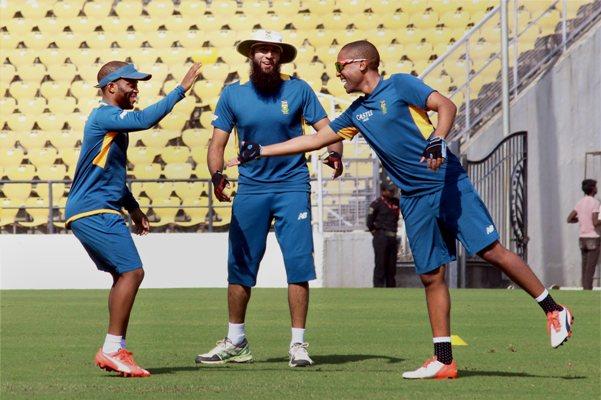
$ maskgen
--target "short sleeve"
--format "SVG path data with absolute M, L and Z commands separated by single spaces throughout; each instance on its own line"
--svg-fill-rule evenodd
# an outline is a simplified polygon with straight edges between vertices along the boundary
M 398 94 L 402 100 L 411 105 L 413 105 L 423 109 L 426 109 L 427 100 L 431 93 L 436 91 L 421 80 L 421 79 L 409 74 L 394 74 L 392 78 Z
M 231 106 L 230 97 L 231 87 L 226 87 L 219 98 L 213 118 L 212 124 L 214 127 L 229 133 L 232 130 L 236 123 L 234 114 Z
M 353 107 L 351 106 L 346 110 L 339 116 L 333 120 L 330 124 L 330 128 L 338 135 L 345 139 L 350 140 L 360 132 L 353 123 L 352 114 L 353 116 Z
M 315 93 L 309 85 L 305 81 L 300 81 L 302 86 L 303 98 L 303 117 L 308 124 L 312 125 L 321 120 L 327 117 L 327 114 L 323 107 L 319 101 Z

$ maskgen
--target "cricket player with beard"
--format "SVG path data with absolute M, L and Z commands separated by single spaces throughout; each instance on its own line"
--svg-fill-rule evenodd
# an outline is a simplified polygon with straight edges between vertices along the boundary
M 308 353 L 304 336 L 309 299 L 309 281 L 316 278 L 313 256 L 309 175 L 304 154 L 262 160 L 240 168 L 237 194 L 233 201 L 232 218 L 229 231 L 228 272 L 228 297 L 229 325 L 226 337 L 207 353 L 198 355 L 195 362 L 203 364 L 216 364 L 250 362 L 253 358 L 245 332 L 245 320 L 246 310 L 266 246 L 266 238 L 273 220 L 277 239 L 283 255 L 288 285 L 288 298 L 291 317 L 291 338 L 289 353 L 291 367 L 309 366 L 313 363 Z M 276 143 L 303 135 L 303 124 L 308 122 L 316 131 L 330 124 L 326 114 L 310 86 L 303 80 L 279 73 L 281 64 L 292 62 L 296 55 L 295 46 L 283 42 L 281 34 L 272 31 L 258 30 L 250 40 L 241 41 L 237 47 L 238 52 L 250 59 L 250 79 L 237 81 L 225 87 L 217 104 L 213 122 L 214 129 L 208 152 L 208 167 L 211 173 L 215 197 L 221 201 L 231 201 L 224 191 L 230 184 L 223 174 L 224 162 L 224 151 L 232 130 L 236 130 L 239 142 L 247 141 L 265 143 Z M 335 170 L 334 178 L 342 173 L 342 145 L 338 143 L 328 147 L 329 153 L 325 163 Z

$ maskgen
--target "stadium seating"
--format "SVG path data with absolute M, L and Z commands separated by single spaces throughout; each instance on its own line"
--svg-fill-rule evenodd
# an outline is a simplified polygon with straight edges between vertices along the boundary
M 266 1 L 259 0 L 181 1 L 163 0 L 141 1 L 62 0 L 29 2 L 0 1 L 1 20 L 0 109 L 0 172 L 14 176 L 19 168 L 29 174 L 32 167 L 40 179 L 61 179 L 73 176 L 84 124 L 88 114 L 98 103 L 99 90 L 94 87 L 98 71 L 105 62 L 115 59 L 130 60 L 154 76 L 152 80 L 140 83 L 140 108 L 152 104 L 178 84 L 196 55 L 203 59 L 202 77 L 183 101 L 151 131 L 130 134 L 129 178 L 210 179 L 206 166 L 207 143 L 212 131 L 211 122 L 218 97 L 227 80 L 246 77 L 249 66 L 247 60 L 235 51 L 235 43 L 246 38 L 259 27 L 284 31 L 284 39 L 298 47 L 296 63 L 283 66 L 282 72 L 295 74 L 309 82 L 315 91 L 328 93 L 339 99 L 350 100 L 331 66 L 340 46 L 349 41 L 368 38 L 378 46 L 382 61 L 381 70 L 387 75 L 398 72 L 421 73 L 433 59 L 439 57 L 489 10 L 499 3 L 494 0 L 470 0 L 466 2 L 411 0 L 401 2 L 390 0 L 298 0 Z M 467 72 L 483 69 L 482 75 L 471 83 L 470 97 L 475 100 L 488 83 L 496 79 L 499 69 L 498 61 L 490 62 L 491 54 L 498 52 L 500 29 L 492 24 L 481 31 L 470 48 L 471 62 L 458 58 L 446 60 L 438 75 L 428 77 L 428 83 L 446 93 L 463 83 Z M 539 38 L 554 33 L 561 18 L 562 1 L 524 32 L 525 27 L 550 6 L 548 1 L 522 1 L 516 15 L 510 6 L 510 28 L 523 32 L 520 38 L 520 53 L 533 49 Z M 181 185 L 173 186 L 179 199 L 195 199 L 208 189 L 205 182 L 187 190 Z M 352 143 L 345 146 L 345 158 L 371 159 L 371 150 Z M 29 197 L 32 187 L 6 184 L 3 198 L 14 196 L 22 200 Z M 358 162 L 347 169 L 346 176 L 372 176 L 371 164 Z M 207 209 L 187 210 L 185 201 L 181 207 L 194 225 L 204 225 Z M 570 0 L 567 11 L 568 18 L 576 18 L 581 7 L 592 0 Z M 226 149 L 225 160 L 235 156 L 237 147 L 234 139 Z M 452 98 L 460 105 L 465 94 L 459 93 Z M 155 189 L 148 185 L 151 200 L 157 200 Z M 227 170 L 229 178 L 237 178 L 237 169 Z M 40 185 L 34 193 L 44 198 L 46 194 Z

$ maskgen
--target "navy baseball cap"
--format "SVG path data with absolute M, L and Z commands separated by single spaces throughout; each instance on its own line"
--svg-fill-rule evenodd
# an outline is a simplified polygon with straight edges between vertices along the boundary
M 119 79 L 130 79 L 146 81 L 150 79 L 153 75 L 137 71 L 133 64 L 128 64 L 103 77 L 95 87 L 102 88 L 111 82 L 115 81 Z

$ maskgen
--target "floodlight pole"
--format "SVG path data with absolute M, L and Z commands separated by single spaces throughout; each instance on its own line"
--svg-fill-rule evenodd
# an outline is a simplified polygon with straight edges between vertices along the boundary
M 503 137 L 508 137 L 510 132 L 510 115 L 509 98 L 510 94 L 509 89 L 509 69 L 508 62 L 509 58 L 508 51 L 508 43 L 509 39 L 508 32 L 508 0 L 501 0 L 501 5 L 500 9 L 501 15 L 501 36 L 502 70 L 502 107 Z M 516 64 L 513 68 L 517 68 Z

